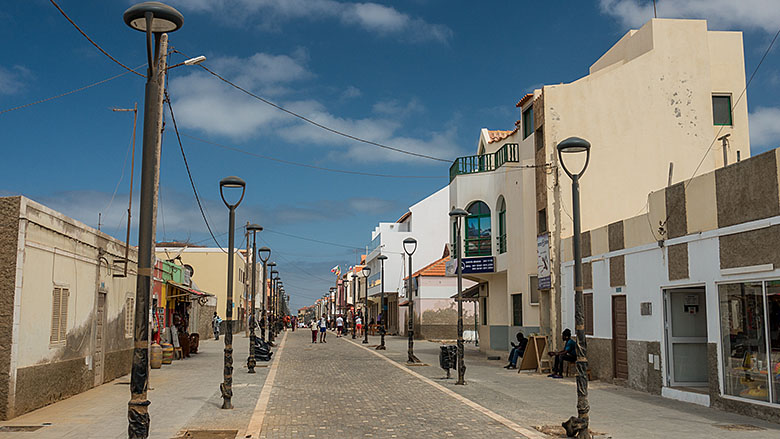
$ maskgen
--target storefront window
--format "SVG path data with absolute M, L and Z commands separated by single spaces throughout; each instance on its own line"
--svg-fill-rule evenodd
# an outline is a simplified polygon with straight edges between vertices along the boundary
M 719 294 L 724 370 L 724 394 L 769 402 L 768 374 L 770 367 L 768 359 L 763 286 L 761 282 L 751 282 L 749 283 L 727 284 L 719 286 Z
M 770 342 L 770 369 L 769 373 L 771 377 L 773 387 L 772 398 L 774 403 L 780 404 L 780 281 L 771 281 L 766 283 L 766 306 L 768 322 L 768 335 Z
M 490 210 L 484 202 L 478 201 L 471 204 L 467 210 L 469 214 L 466 219 L 466 256 L 487 256 L 491 255 L 491 223 Z

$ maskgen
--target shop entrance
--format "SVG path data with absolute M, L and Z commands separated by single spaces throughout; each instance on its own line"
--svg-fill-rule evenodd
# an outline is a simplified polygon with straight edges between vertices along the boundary
M 666 346 L 666 379 L 669 386 L 676 387 L 707 387 L 708 381 L 706 293 L 704 287 L 689 287 L 691 288 L 670 289 L 664 291 Z

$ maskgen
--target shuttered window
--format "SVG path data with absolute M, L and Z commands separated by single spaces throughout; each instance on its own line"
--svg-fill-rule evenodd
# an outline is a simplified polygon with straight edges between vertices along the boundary
M 133 297 L 126 297 L 125 316 L 125 338 L 132 338 L 133 336 L 134 322 L 135 306 Z
M 52 315 L 51 322 L 50 343 L 55 344 L 64 343 L 66 338 L 68 307 L 69 292 L 68 288 L 56 287 L 53 289 L 52 304 Z
M 593 293 L 583 294 L 584 309 L 585 317 L 585 334 L 593 336 L 594 332 L 594 327 L 593 304 Z

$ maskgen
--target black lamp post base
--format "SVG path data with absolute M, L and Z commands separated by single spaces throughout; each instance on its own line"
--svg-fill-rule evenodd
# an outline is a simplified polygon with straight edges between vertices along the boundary
M 380 345 L 376 347 L 375 350 L 386 350 L 386 347 L 382 345 Z
M 421 363 L 421 362 L 416 356 L 412 355 L 408 358 L 407 363 L 408 364 L 414 364 Z

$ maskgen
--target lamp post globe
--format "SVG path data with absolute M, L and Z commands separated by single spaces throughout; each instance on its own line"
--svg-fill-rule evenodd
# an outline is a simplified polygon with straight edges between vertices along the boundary
M 371 267 L 366 266 L 362 269 L 361 273 L 364 277 L 365 289 L 364 316 L 364 320 L 363 324 L 364 328 L 364 340 L 361 342 L 364 344 L 368 344 L 368 326 L 369 320 L 368 313 L 369 315 L 368 306 L 368 279 L 371 272 Z
M 416 250 L 417 246 L 417 240 L 412 237 L 407 237 L 403 242 L 403 247 L 405 252 L 408 257 L 407 289 L 408 313 L 408 326 L 407 330 L 408 334 L 408 356 L 407 363 L 419 363 L 420 361 L 414 354 L 414 348 L 413 344 L 414 336 L 414 322 L 415 314 L 414 310 L 413 281 L 413 271 L 412 256 Z
M 455 250 L 457 257 L 457 303 L 458 307 L 457 340 L 457 361 L 458 379 L 456 384 L 461 385 L 465 384 L 464 342 L 463 337 L 463 314 L 462 291 L 462 253 L 461 249 L 462 219 L 468 215 L 467 211 L 461 208 L 453 208 L 448 215 L 456 221 L 456 235 Z
M 574 274 L 576 351 L 576 368 L 577 372 L 576 383 L 578 415 L 567 420 L 563 425 L 570 437 L 577 437 L 583 439 L 590 438 L 589 427 L 589 408 L 587 370 L 588 366 L 587 353 L 587 341 L 584 329 L 585 325 L 583 291 L 581 241 L 581 217 L 579 181 L 589 164 L 591 144 L 587 140 L 577 137 L 570 137 L 557 144 L 558 156 L 561 166 L 572 181 L 573 238 Z M 585 153 L 584 163 L 578 172 L 572 172 L 565 163 L 564 157 L 580 156 Z
M 147 71 L 145 89 L 140 202 L 139 211 L 137 276 L 136 281 L 136 296 L 134 318 L 134 344 L 130 391 L 131 397 L 128 403 L 128 438 L 148 438 L 150 421 L 148 407 L 150 403 L 148 399 L 149 337 L 149 311 L 151 303 L 151 288 L 154 259 L 155 223 L 159 183 L 159 169 L 161 145 L 162 112 L 166 66 L 166 59 L 168 36 L 163 32 L 173 32 L 183 25 L 183 16 L 172 7 L 156 2 L 146 2 L 130 7 L 123 15 L 124 20 L 132 28 L 146 33 Z

